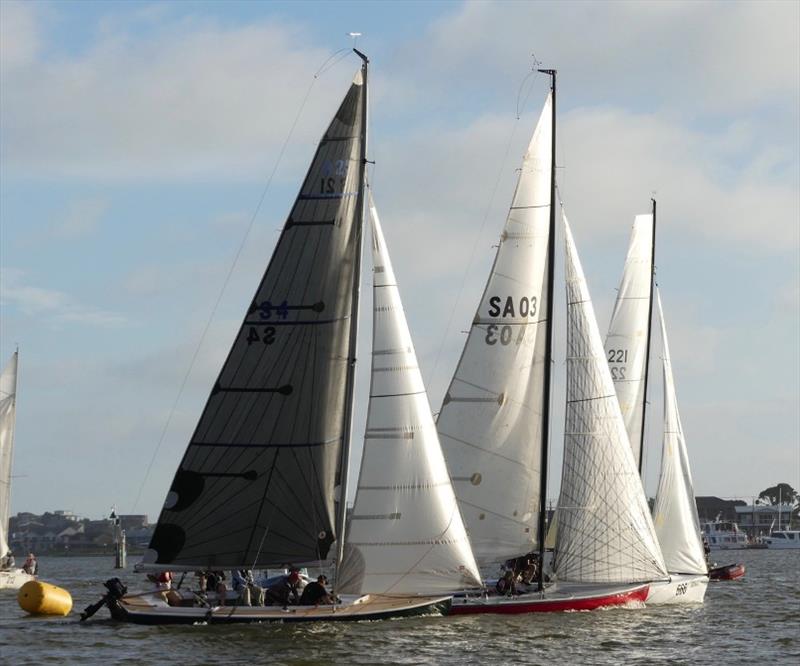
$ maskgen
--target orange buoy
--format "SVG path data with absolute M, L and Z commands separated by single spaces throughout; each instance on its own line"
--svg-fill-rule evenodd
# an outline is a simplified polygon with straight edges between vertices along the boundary
M 52 584 L 36 581 L 29 581 L 22 586 L 18 592 L 17 599 L 20 607 L 27 612 L 34 615 L 52 615 L 65 616 L 70 613 L 73 603 L 72 598 L 69 592 Z

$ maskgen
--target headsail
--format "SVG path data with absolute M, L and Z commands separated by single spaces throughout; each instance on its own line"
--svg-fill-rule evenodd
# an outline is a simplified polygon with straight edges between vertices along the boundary
M 595 583 L 652 581 L 666 576 L 664 561 L 656 537 L 647 502 L 628 440 L 586 283 L 568 223 L 564 216 L 566 249 L 565 267 L 567 294 L 567 392 L 563 469 L 558 509 L 558 528 L 553 568 L 559 580 Z
M 660 320 L 663 349 L 664 405 L 664 434 L 661 473 L 653 514 L 654 523 L 668 571 L 672 573 L 704 574 L 708 571 L 700 535 L 699 519 L 695 500 L 687 450 L 678 408 L 664 318 L 660 295 L 657 290 L 656 295 L 657 314 Z
M 637 467 L 640 466 L 640 446 L 643 420 L 647 343 L 650 328 L 652 264 L 653 220 L 652 214 L 637 215 L 634 222 L 623 274 L 605 343 L 606 356 Z
M 0 375 L 0 558 L 9 551 L 8 536 L 10 505 L 11 473 L 12 469 L 15 420 L 17 375 L 18 363 L 18 352 L 14 352 Z
M 323 137 L 263 277 L 213 389 L 171 487 L 144 561 L 176 569 L 254 567 L 325 559 L 336 536 L 334 525 L 334 490 L 341 477 L 340 458 L 347 407 L 349 350 L 354 312 L 354 291 L 362 231 L 362 212 L 358 205 L 363 174 L 361 152 L 364 130 L 363 78 L 359 71 Z
M 551 176 L 552 99 L 549 95 L 524 158 L 515 192 L 491 272 L 453 378 L 444 399 L 437 425 L 453 484 L 476 557 L 482 562 L 494 562 L 531 551 L 537 545 L 536 528 L 539 510 L 540 473 L 547 322 L 547 281 Z
M 427 395 L 417 361 L 388 252 L 376 210 L 370 198 L 373 244 L 373 325 L 371 381 L 366 433 L 356 498 L 348 529 L 344 562 L 338 575 L 337 590 L 346 593 L 433 594 L 480 584 L 480 577 L 472 554 L 445 463 Z

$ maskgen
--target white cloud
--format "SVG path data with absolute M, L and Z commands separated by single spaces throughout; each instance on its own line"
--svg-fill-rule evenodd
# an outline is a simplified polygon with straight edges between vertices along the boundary
M 39 6 L 33 3 L 28 3 L 5 1 L 0 4 L 0 80 L 5 73 L 29 64 L 33 61 L 41 45 L 41 37 L 38 23 L 41 19 Z
M 34 286 L 28 283 L 24 271 L 4 267 L 0 276 L 0 302 L 5 306 L 15 306 L 27 317 L 35 317 L 45 315 L 42 320 L 48 326 L 57 327 L 64 324 L 81 324 L 94 327 L 115 327 L 127 323 L 126 317 L 118 313 L 84 305 L 68 294 L 62 291 Z
M 103 198 L 88 198 L 71 201 L 68 205 L 63 218 L 54 222 L 50 229 L 50 233 L 57 238 L 75 238 L 85 236 L 97 230 L 109 207 L 109 202 Z
M 300 27 L 274 22 L 235 28 L 222 27 L 208 20 L 169 21 L 143 34 L 128 34 L 129 26 L 111 22 L 101 31 L 99 40 L 81 54 L 65 54 L 43 59 L 13 59 L 4 76 L 3 105 L 3 162 L 9 176 L 74 177 L 97 181 L 199 178 L 208 176 L 261 178 L 274 159 L 315 72 L 329 54 L 313 46 Z M 316 82 L 313 101 L 328 109 L 342 93 L 342 84 L 356 68 L 343 65 Z M 312 144 L 322 130 L 317 114 L 303 115 L 294 138 L 294 147 Z

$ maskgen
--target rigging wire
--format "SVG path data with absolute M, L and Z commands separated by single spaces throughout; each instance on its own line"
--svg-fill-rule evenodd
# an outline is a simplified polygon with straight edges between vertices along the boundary
M 533 90 L 532 85 L 520 106 L 520 100 L 524 86 L 532 75 L 536 74 L 539 62 L 532 53 L 533 62 L 530 70 L 523 79 L 518 89 L 516 105 L 515 118 L 496 177 L 479 229 L 475 237 L 467 264 L 462 276 L 461 282 L 455 299 L 435 358 L 428 385 L 434 385 L 436 374 L 445 344 L 447 340 L 458 305 L 461 300 L 466 282 L 474 261 L 478 245 L 492 209 L 497 191 L 505 169 L 506 163 L 521 116 L 521 110 L 527 102 Z
M 317 80 L 346 56 L 353 52 L 348 48 L 341 48 L 327 58 L 314 74 L 276 158 L 238 248 L 202 331 L 186 372 L 165 423 L 141 483 L 131 510 L 132 514 L 138 505 L 143 491 L 174 415 L 189 379 L 218 308 L 249 237 L 267 194 L 270 189 L 276 173 Z

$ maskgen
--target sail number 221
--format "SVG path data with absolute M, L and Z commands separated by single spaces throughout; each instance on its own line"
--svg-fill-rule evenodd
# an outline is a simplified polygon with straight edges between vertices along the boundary
M 609 349 L 607 352 L 607 361 L 608 361 L 613 381 L 625 380 L 626 369 L 625 364 L 627 363 L 628 349 Z

